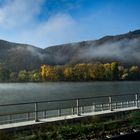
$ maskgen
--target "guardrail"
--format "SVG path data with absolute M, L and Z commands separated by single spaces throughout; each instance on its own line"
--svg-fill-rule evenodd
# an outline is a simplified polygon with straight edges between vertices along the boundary
M 13 104 L 4 104 L 0 105 L 0 124 L 2 124 L 18 122 L 30 120 L 34 120 L 36 122 L 40 121 L 38 120 L 40 119 L 54 117 L 72 115 L 81 115 L 85 113 L 91 112 L 95 112 L 109 110 L 111 111 L 116 109 L 132 107 L 139 107 L 140 103 L 139 99 L 140 97 L 140 93 L 136 93 L 138 94 L 126 94 L 120 95 L 100 96 L 96 97 L 78 98 L 59 100 L 49 100 L 34 102 L 17 103 Z

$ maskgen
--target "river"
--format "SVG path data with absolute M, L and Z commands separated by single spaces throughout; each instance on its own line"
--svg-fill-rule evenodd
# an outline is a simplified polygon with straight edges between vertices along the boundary
M 33 101 L 50 100 L 63 99 L 87 97 L 91 97 L 107 95 L 112 95 L 116 94 L 118 95 L 130 93 L 134 94 L 140 92 L 140 82 L 48 82 L 44 83 L 1 83 L 0 86 L 0 104 L 27 102 Z

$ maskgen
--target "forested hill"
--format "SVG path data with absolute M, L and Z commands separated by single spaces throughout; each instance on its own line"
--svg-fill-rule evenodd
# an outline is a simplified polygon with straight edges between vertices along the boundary
M 98 40 L 85 41 L 76 43 L 72 43 L 61 45 L 54 46 L 46 48 L 45 50 L 46 54 L 50 55 L 52 63 L 54 64 L 77 63 L 94 63 L 98 62 L 105 63 L 114 61 L 118 61 L 125 65 L 139 65 L 140 67 L 140 30 L 135 30 L 137 31 L 130 32 L 125 34 L 113 36 L 106 36 Z
M 28 70 L 34 69 L 40 67 L 41 63 L 41 59 L 39 57 L 40 53 L 43 53 L 43 50 L 39 48 L 34 47 L 30 45 L 14 43 L 9 42 L 2 40 L 0 40 L 0 63 L 3 67 L 3 65 L 9 69 L 13 69 L 11 70 L 17 71 L 25 69 L 30 69 Z
M 90 41 L 85 41 L 76 43 L 72 43 L 54 46 L 43 49 L 29 45 L 25 44 L 12 43 L 7 41 L 1 40 L 0 41 L 0 66 L 2 65 L 3 66 L 14 71 L 17 71 L 25 69 L 28 70 L 38 69 L 43 64 L 54 65 L 58 65 L 82 63 L 93 63 L 100 62 L 105 63 L 114 61 L 118 61 L 122 63 L 124 65 L 136 65 L 140 66 L 140 30 L 135 30 L 137 31 L 130 32 L 125 34 L 113 36 L 106 36 L 98 40 Z

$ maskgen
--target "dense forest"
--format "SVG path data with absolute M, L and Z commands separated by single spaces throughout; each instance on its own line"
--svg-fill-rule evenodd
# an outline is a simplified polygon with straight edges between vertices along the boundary
M 73 65 L 55 66 L 43 65 L 39 68 L 41 69 L 30 71 L 24 70 L 18 71 L 20 72 L 15 72 L 8 69 L 2 65 L 0 65 L 0 82 L 34 82 L 53 81 L 111 81 L 130 80 L 140 80 L 140 68 L 137 66 L 132 66 L 128 68 L 127 66 L 127 68 L 117 62 L 111 62 L 113 63 L 108 63 L 104 64 L 100 63 L 90 64 L 92 63 L 86 64 L 85 63 Z

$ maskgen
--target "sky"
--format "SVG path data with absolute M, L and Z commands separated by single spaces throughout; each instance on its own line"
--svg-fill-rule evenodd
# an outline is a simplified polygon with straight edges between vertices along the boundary
M 1 39 L 13 42 L 29 44 L 42 48 L 45 48 L 49 46 L 67 43 L 74 42 L 89 40 L 94 40 L 102 37 L 106 35 L 115 35 L 124 33 L 135 30 L 140 29 L 140 0 L 0 0 L 0 39 Z

